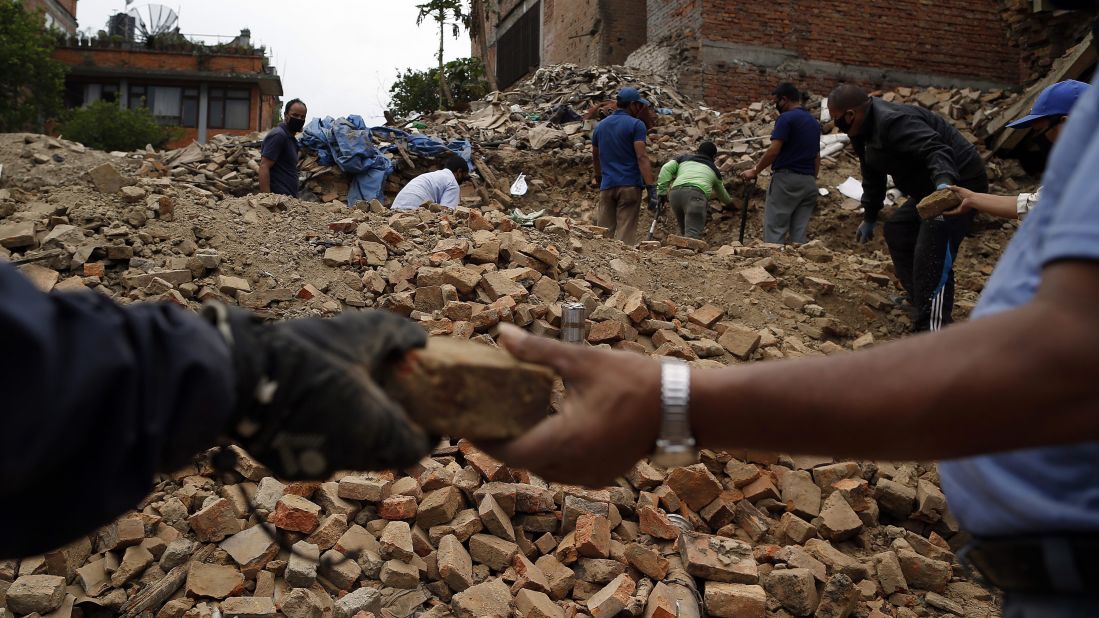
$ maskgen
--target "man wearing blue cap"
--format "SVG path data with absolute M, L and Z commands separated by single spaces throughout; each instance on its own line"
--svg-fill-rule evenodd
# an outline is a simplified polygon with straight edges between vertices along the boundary
M 1033 129 L 1039 137 L 1043 137 L 1052 143 L 1056 143 L 1068 118 L 1069 113 L 1078 100 L 1088 89 L 1088 84 L 1074 80 L 1067 80 L 1049 86 L 1041 92 L 1029 114 L 1007 125 L 1011 128 L 1022 129 Z M 951 186 L 951 190 L 955 192 L 962 201 L 958 207 L 943 214 L 950 216 L 963 214 L 971 210 L 976 210 L 1007 219 L 1022 219 L 1038 203 L 1041 193 L 1041 187 L 1035 193 L 1023 193 L 1016 196 L 1002 196 L 975 192 L 963 187 Z
M 600 122 L 592 133 L 592 154 L 596 180 L 600 186 L 600 198 L 597 216 L 598 225 L 609 229 L 612 237 L 629 245 L 635 244 L 637 221 L 640 208 L 642 187 L 647 188 L 650 210 L 656 210 L 658 199 L 651 164 L 646 149 L 646 126 L 639 118 L 650 104 L 635 87 L 625 87 L 617 95 L 617 109 L 614 114 Z

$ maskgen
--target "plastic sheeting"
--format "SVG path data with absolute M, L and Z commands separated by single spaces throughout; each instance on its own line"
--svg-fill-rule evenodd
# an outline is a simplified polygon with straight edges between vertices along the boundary
M 404 142 L 408 151 L 420 157 L 433 158 L 449 153 L 456 153 L 471 163 L 472 147 L 467 140 L 456 140 L 446 143 L 432 137 L 410 133 L 389 127 L 368 128 L 361 116 L 352 115 L 335 119 L 328 117 L 323 119 L 315 118 L 305 127 L 300 142 L 301 146 L 316 151 L 320 165 L 336 166 L 351 177 L 348 195 L 348 205 L 352 207 L 356 202 L 374 199 L 384 200 L 383 184 L 394 169 L 392 161 L 386 154 L 399 151 L 396 142 Z

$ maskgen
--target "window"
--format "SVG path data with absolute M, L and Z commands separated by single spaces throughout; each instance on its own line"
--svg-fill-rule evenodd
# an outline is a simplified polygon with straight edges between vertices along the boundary
M 176 124 L 179 122 L 181 113 L 181 97 L 182 89 L 178 87 L 170 87 L 158 86 L 152 88 L 153 94 L 151 104 L 151 108 L 153 115 L 160 119 Z
M 182 94 L 181 109 L 181 119 L 180 126 L 185 127 L 198 127 L 198 108 L 199 94 L 197 88 L 188 88 L 183 90 Z
M 197 126 L 197 117 L 189 124 L 184 123 L 182 98 L 183 88 L 174 86 L 153 86 L 142 84 L 136 84 L 129 87 L 128 105 L 130 109 L 147 108 L 160 124 L 171 126 Z M 188 89 L 194 91 L 196 102 L 193 109 L 197 112 L 197 89 Z
M 114 84 L 105 84 L 102 85 L 99 99 L 110 102 L 116 102 L 118 99 L 118 86 Z
M 128 103 L 129 109 L 135 109 L 141 107 L 147 106 L 147 88 L 143 85 L 131 85 L 129 88 Z
M 251 99 L 249 89 L 234 89 L 210 88 L 208 95 L 208 123 L 210 128 L 239 129 L 249 129 Z

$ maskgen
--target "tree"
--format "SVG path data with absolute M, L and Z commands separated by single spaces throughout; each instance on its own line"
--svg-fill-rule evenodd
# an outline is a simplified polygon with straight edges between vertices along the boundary
M 51 56 L 56 41 L 55 35 L 46 30 L 44 18 L 40 12 L 31 13 L 25 10 L 19 0 L 0 0 L 0 132 L 40 129 L 44 121 L 58 112 L 61 108 L 64 85 L 64 67 Z
M 434 68 L 424 71 L 415 71 L 410 68 L 399 74 L 390 89 L 391 100 L 390 110 L 400 116 L 407 116 L 414 113 L 429 113 L 441 107 L 441 101 L 437 85 L 439 80 L 439 68 Z M 444 108 L 455 109 L 484 96 L 489 92 L 489 86 L 483 78 L 484 72 L 481 62 L 475 58 L 464 58 L 445 63 L 444 70 L 448 89 L 452 94 L 454 104 Z
M 444 55 L 444 46 L 446 26 L 451 25 L 455 40 L 460 36 L 462 26 L 468 27 L 470 16 L 464 12 L 464 0 L 431 0 L 415 6 L 419 11 L 417 18 L 417 26 L 421 25 L 428 17 L 432 17 L 439 25 L 438 76 L 440 109 L 444 109 L 442 105 L 444 101 L 452 108 L 454 104 L 453 96 L 449 89 L 445 76 Z M 448 23 L 448 18 L 452 20 Z
M 158 149 L 173 137 L 174 130 L 159 125 L 154 117 L 147 108 L 123 109 L 115 102 L 101 100 L 72 112 L 68 120 L 64 123 L 62 133 L 66 138 L 80 142 L 89 147 L 105 151 L 130 151 L 140 149 L 149 143 Z

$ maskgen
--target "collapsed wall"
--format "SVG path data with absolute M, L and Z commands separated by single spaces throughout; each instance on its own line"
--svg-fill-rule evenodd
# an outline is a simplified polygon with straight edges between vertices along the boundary
M 649 4 L 648 43 L 629 56 L 626 66 L 677 73 L 680 89 L 719 109 L 733 109 L 767 97 L 779 81 L 791 81 L 804 90 L 826 95 L 838 82 L 855 82 L 872 90 L 898 86 L 994 89 L 1018 86 L 1038 77 L 1086 31 L 1091 20 L 1075 13 L 1045 11 L 1037 14 L 1028 0 L 946 1 L 931 6 L 912 0 L 888 3 L 856 2 L 839 5 L 807 1 L 772 4 L 749 3 L 738 0 L 679 1 Z

